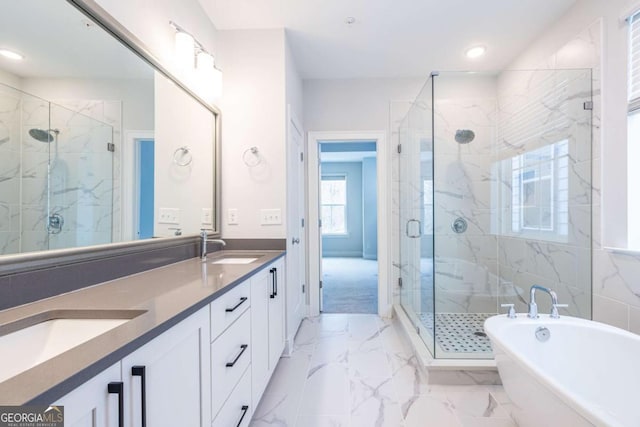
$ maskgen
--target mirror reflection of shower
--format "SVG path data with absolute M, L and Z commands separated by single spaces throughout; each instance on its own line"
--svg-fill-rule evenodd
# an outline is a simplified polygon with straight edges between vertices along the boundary
M 47 191 L 47 208 L 46 229 L 49 234 L 61 234 L 64 224 L 64 217 L 58 212 L 54 212 L 51 199 L 52 193 L 56 194 L 62 192 L 66 184 L 66 180 L 68 173 L 67 166 L 64 162 L 59 160 L 58 151 L 58 137 L 60 133 L 59 129 L 47 129 L 31 128 L 28 132 L 31 137 L 37 141 L 49 144 L 54 143 L 53 153 L 49 147 L 49 159 L 47 167 L 47 187 L 50 191 Z
M 473 141 L 475 137 L 475 132 L 469 129 L 457 129 L 455 135 L 455 141 L 459 143 L 460 144 L 467 144 Z

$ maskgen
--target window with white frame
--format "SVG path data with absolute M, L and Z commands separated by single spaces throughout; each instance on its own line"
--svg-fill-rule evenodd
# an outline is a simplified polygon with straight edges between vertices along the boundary
M 346 216 L 347 204 L 347 179 L 346 175 L 323 175 L 321 178 L 321 209 L 322 231 L 322 235 L 344 235 L 348 233 Z
M 511 233 L 538 234 L 545 234 L 556 237 L 568 235 L 568 140 L 562 140 L 510 158 L 505 165 L 511 176 Z
M 628 106 L 627 129 L 628 134 L 627 151 L 627 176 L 628 180 L 627 197 L 627 235 L 628 247 L 636 249 L 640 248 L 640 222 L 636 220 L 640 215 L 640 194 L 634 184 L 640 181 L 640 171 L 637 164 L 637 160 L 640 156 L 640 11 L 629 18 L 628 88 Z

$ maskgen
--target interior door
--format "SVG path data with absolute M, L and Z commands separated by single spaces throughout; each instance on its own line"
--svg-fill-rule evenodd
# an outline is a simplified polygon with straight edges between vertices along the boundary
M 288 132 L 289 140 L 288 195 L 289 201 L 287 255 L 286 267 L 287 275 L 287 328 L 286 333 L 289 344 L 293 344 L 293 339 L 305 313 L 305 278 L 306 274 L 305 261 L 304 204 L 305 200 L 304 171 L 304 145 L 301 126 L 296 118 L 289 111 L 289 121 Z

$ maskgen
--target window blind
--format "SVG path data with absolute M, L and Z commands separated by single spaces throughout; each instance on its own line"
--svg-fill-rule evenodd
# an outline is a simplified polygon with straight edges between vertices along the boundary
M 629 107 L 629 112 L 640 110 L 640 13 L 637 13 L 629 19 L 630 26 L 629 33 L 629 89 L 628 93 Z

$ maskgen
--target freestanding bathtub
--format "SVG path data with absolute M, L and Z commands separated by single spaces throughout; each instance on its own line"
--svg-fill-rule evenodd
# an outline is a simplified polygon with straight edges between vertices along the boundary
M 491 341 L 497 366 L 506 392 L 515 407 L 513 415 L 520 427 L 591 426 L 640 427 L 640 336 L 602 323 L 566 316 L 556 319 L 549 318 L 548 314 L 541 314 L 539 319 L 530 319 L 524 314 L 518 314 L 516 319 L 511 319 L 504 315 L 495 316 L 486 320 L 484 328 Z M 545 330 L 536 335 L 537 328 L 547 328 L 548 340 L 544 341 Z

